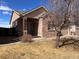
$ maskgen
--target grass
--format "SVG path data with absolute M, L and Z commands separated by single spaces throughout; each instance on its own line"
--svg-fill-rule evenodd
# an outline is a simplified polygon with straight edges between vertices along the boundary
M 0 59 L 79 59 L 79 47 L 74 48 L 74 45 L 73 44 L 69 45 L 62 46 L 61 48 L 56 49 L 55 46 L 55 42 L 51 40 L 47 41 L 40 41 L 29 43 L 18 43 L 6 45 L 1 45 L 0 48 Z

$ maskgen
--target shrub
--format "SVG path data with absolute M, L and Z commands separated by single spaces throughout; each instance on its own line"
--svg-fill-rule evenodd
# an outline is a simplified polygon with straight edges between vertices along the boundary
M 26 34 L 28 35 L 24 35 L 20 37 L 20 40 L 23 42 L 32 42 L 32 35 Z

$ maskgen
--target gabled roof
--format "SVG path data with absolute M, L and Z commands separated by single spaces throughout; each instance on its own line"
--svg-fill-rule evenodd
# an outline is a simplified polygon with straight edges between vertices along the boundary
M 48 11 L 44 6 L 40 6 L 40 7 L 34 9 L 30 11 L 23 14 L 23 16 L 30 13 L 35 11 L 41 8 L 43 8 L 47 13 Z
M 44 6 L 40 6 L 40 7 L 34 9 L 30 11 L 25 11 L 13 10 L 12 13 L 10 21 L 11 24 L 12 17 L 14 12 L 16 12 L 16 14 L 20 16 L 24 16 L 25 15 L 35 11 L 41 8 L 43 8 L 47 13 L 48 11 Z
M 12 13 L 9 24 L 10 24 L 13 16 L 14 11 L 17 15 L 21 16 L 21 14 L 14 10 L 13 9 Z
M 13 10 L 24 16 L 25 15 L 37 10 L 41 8 L 45 9 L 45 11 L 49 11 L 43 6 L 40 6 L 40 7 L 33 9 L 29 11 L 24 10 L 26 11 L 17 10 Z
M 30 11 L 28 11 L 24 10 L 26 11 L 18 10 L 13 10 L 15 11 L 22 15 L 28 12 Z

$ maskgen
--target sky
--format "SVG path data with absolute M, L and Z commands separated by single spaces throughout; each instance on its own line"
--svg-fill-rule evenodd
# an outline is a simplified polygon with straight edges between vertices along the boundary
M 41 0 L 0 0 L 0 27 L 9 27 L 9 22 L 11 17 L 12 11 L 13 10 L 24 10 L 28 11 L 33 9 L 37 7 L 42 5 L 42 4 Z

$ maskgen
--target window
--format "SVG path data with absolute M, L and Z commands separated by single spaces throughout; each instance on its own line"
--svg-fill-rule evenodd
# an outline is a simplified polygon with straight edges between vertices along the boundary
M 52 21 L 48 21 L 48 31 L 51 32 L 55 31 L 55 28 L 53 26 L 53 22 Z

